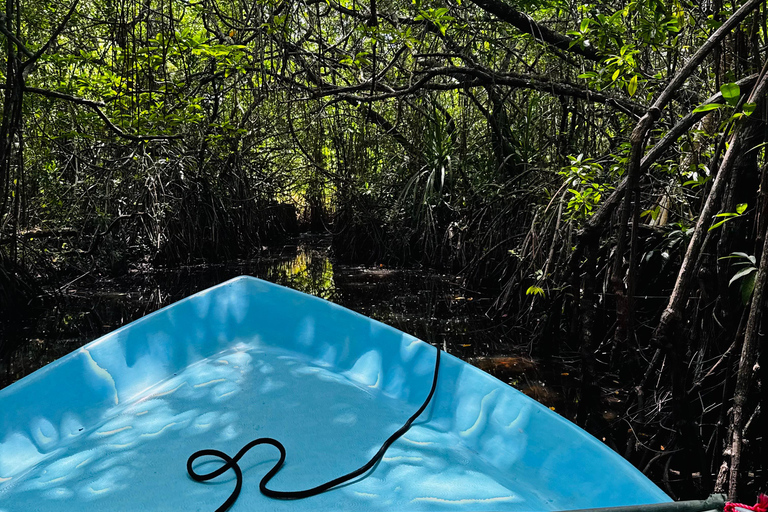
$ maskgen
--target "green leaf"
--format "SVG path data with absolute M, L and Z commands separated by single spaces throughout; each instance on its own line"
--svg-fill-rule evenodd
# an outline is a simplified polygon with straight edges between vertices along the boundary
M 743 252 L 734 252 L 731 254 L 735 257 L 739 257 L 743 258 L 748 259 L 754 264 L 756 261 L 754 256 Z
M 584 33 L 585 32 L 588 30 L 589 24 L 592 21 L 588 18 L 584 18 L 586 19 L 583 19 L 580 25 L 580 32 Z
M 754 290 L 756 278 L 757 273 L 750 273 L 743 281 L 740 289 L 742 302 L 744 306 L 749 302 Z
M 748 102 L 743 105 L 743 112 L 748 116 L 752 114 L 755 111 L 756 107 L 756 103 L 754 103 Z
M 734 252 L 727 256 L 726 256 L 718 258 L 718 261 L 721 260 L 739 258 L 748 258 L 748 254 L 741 252 Z
M 738 84 L 734 83 L 726 83 L 721 86 L 720 89 L 722 95 L 725 100 L 729 105 L 734 106 L 738 103 L 738 100 L 740 96 L 740 88 Z
M 676 17 L 668 22 L 664 25 L 669 32 L 676 33 L 680 32 L 679 21 Z
M 709 111 L 716 110 L 723 107 L 725 105 L 721 104 L 715 103 L 710 103 L 708 104 L 700 105 L 693 110 L 693 113 L 707 112 Z
M 540 295 L 544 298 L 545 294 L 544 290 L 540 287 L 534 285 L 529 287 L 526 291 L 526 295 Z
M 712 225 L 708 230 L 709 231 L 711 231 L 719 227 L 725 223 L 732 219 L 733 218 L 727 218 L 725 219 L 720 221 Z
M 706 176 L 708 177 L 700 177 L 697 179 L 693 180 L 689 180 L 683 183 L 683 186 L 691 186 L 691 188 L 695 188 L 701 186 L 705 184 L 709 181 L 711 180 L 711 176 Z
M 741 203 L 737 205 L 736 209 L 736 213 L 739 215 L 743 214 L 746 210 L 748 206 L 748 204 L 746 203 Z
M 619 76 L 621 71 L 620 69 L 616 69 L 612 76 L 612 80 L 615 81 Z
M 650 215 L 653 220 L 657 219 L 660 212 L 660 208 L 658 205 L 657 207 L 645 211 L 640 214 L 641 219 L 642 218 L 647 216 Z
M 638 78 L 636 74 L 635 76 L 633 76 L 628 85 L 628 86 L 627 90 L 630 97 L 634 95 L 637 90 L 638 82 Z
M 745 276 L 757 271 L 757 267 L 751 266 L 741 270 L 734 275 L 729 282 L 729 286 L 739 279 Z

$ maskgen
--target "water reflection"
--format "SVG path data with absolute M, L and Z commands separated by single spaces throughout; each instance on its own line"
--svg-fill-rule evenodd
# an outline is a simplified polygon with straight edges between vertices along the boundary
M 323 250 L 309 245 L 298 245 L 295 257 L 282 262 L 278 262 L 268 268 L 264 279 L 313 295 L 332 301 L 336 298 L 336 287 L 334 279 L 334 268 L 329 257 L 327 249 Z

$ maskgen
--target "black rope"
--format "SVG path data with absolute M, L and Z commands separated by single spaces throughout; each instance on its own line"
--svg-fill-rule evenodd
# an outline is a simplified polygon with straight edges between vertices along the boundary
M 220 450 L 208 449 L 200 450 L 192 454 L 187 461 L 187 471 L 192 479 L 199 482 L 203 482 L 218 477 L 230 469 L 234 470 L 236 477 L 235 489 L 227 499 L 215 512 L 223 512 L 229 509 L 237 499 L 241 490 L 243 481 L 242 471 L 238 464 L 239 460 L 252 448 L 258 445 L 267 444 L 276 447 L 280 453 L 280 459 L 261 480 L 259 486 L 261 493 L 271 498 L 289 500 L 302 499 L 322 493 L 365 473 L 381 460 L 388 448 L 409 429 L 411 425 L 427 407 L 433 397 L 437 384 L 441 350 L 436 347 L 437 351 L 436 355 L 433 379 L 429 394 L 419 409 L 406 421 L 404 425 L 389 437 L 374 456 L 366 464 L 351 472 L 310 489 L 295 491 L 278 491 L 267 488 L 268 482 L 279 472 L 286 458 L 286 452 L 282 443 L 272 438 L 260 438 L 247 443 L 233 458 Z M 223 465 L 214 471 L 202 474 L 195 471 L 193 465 L 196 460 L 205 456 L 216 457 L 224 461 Z

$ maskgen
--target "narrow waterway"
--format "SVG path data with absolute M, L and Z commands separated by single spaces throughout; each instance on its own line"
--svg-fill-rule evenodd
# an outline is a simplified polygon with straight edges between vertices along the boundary
M 575 386 L 567 361 L 544 365 L 526 354 L 526 342 L 512 324 L 491 320 L 486 314 L 494 299 L 463 288 L 455 277 L 421 269 L 393 269 L 383 265 L 355 266 L 333 263 L 329 239 L 320 237 L 303 237 L 284 245 L 268 248 L 259 259 L 164 269 L 134 267 L 127 275 L 117 278 L 86 275 L 62 287 L 58 298 L 49 309 L 21 322 L 5 321 L 3 340 L 4 349 L 0 352 L 0 387 L 7 385 L 104 334 L 158 309 L 199 291 L 239 275 L 251 275 L 332 301 L 420 338 L 485 370 L 567 417 L 572 417 L 575 410 Z

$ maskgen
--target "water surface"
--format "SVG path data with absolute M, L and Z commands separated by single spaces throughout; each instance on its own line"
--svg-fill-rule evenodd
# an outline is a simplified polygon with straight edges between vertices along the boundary
M 425 269 L 391 268 L 382 264 L 359 266 L 335 263 L 331 255 L 329 238 L 309 236 L 265 250 L 260 258 L 217 264 L 202 264 L 170 268 L 132 267 L 127 275 L 112 278 L 90 273 L 64 286 L 58 299 L 50 308 L 25 321 L 17 322 L 6 320 L 2 333 L 4 346 L 0 352 L 0 388 L 63 356 L 90 341 L 149 313 L 199 291 L 239 275 L 250 275 L 326 299 L 404 331 L 478 366 L 566 416 L 573 417 L 575 388 L 567 364 L 543 365 L 529 356 L 526 335 L 509 322 L 491 319 L 487 313 L 495 299 L 464 288 L 456 277 Z

